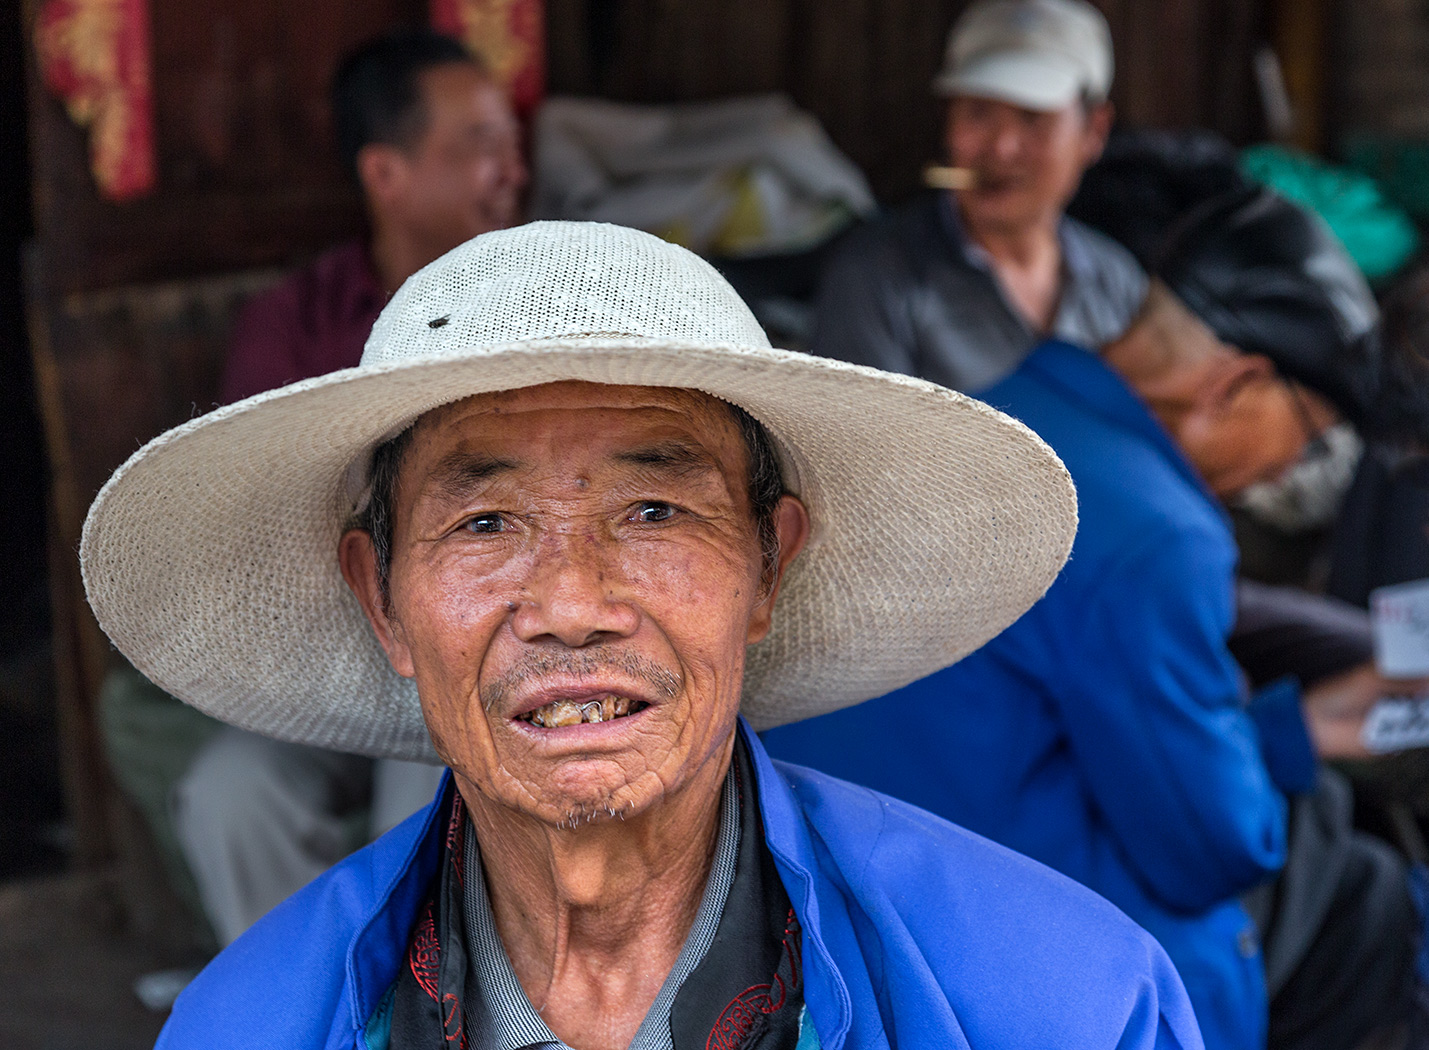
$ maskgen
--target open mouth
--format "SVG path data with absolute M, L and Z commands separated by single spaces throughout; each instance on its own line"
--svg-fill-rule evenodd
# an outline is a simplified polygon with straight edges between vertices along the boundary
M 558 700 L 519 716 L 519 719 L 542 728 L 554 728 L 605 722 L 637 713 L 649 706 L 646 702 L 616 695 L 608 695 L 583 701 Z

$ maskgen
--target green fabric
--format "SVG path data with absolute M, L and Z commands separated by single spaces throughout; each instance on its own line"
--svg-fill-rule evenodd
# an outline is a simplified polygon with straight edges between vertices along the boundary
M 1345 138 L 1341 148 L 1348 166 L 1376 180 L 1388 197 L 1418 219 L 1429 220 L 1429 141 L 1399 139 L 1372 135 L 1356 135 Z
M 396 986 L 395 982 L 387 990 L 373 1015 L 365 1026 L 363 1034 L 366 1050 L 388 1050 L 391 1036 L 391 1025 Z
M 1241 167 L 1247 176 L 1318 214 L 1335 234 L 1365 276 L 1372 283 L 1383 282 L 1399 271 L 1419 249 L 1419 232 L 1407 212 L 1385 196 L 1376 180 L 1360 172 L 1332 166 L 1313 156 L 1277 145 L 1263 144 L 1247 148 L 1241 155 Z
M 821 1043 L 814 1025 L 809 1017 L 807 1006 L 803 1006 L 800 1018 L 800 1035 L 795 1050 L 821 1050 Z
M 166 693 L 127 664 L 110 672 L 103 684 L 99 700 L 100 727 L 109 761 L 116 780 L 147 821 L 162 857 L 172 887 L 200 922 L 205 921 L 197 886 L 181 852 L 170 810 L 171 791 L 202 748 L 223 725 Z

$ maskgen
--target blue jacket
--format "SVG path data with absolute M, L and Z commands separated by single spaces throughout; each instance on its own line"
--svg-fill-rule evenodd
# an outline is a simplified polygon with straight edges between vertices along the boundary
M 1084 1050 L 1200 1048 L 1200 1037 L 1180 980 L 1159 946 L 1108 904 L 1060 875 L 913 807 L 806 769 L 774 764 L 745 726 L 753 759 L 767 844 L 804 929 L 805 1005 L 824 1050 L 883 1047 Z M 364 1030 L 398 970 L 420 900 L 442 854 L 437 804 L 347 859 L 281 905 L 215 959 L 181 995 L 157 1045 L 164 1050 L 319 1050 L 366 1050 Z
M 1093 354 L 1062 342 L 1041 345 L 1012 376 L 978 396 L 1026 422 L 1059 453 L 1077 485 L 1081 522 L 1069 562 L 1044 599 L 1002 635 L 958 664 L 877 701 L 766 734 L 769 751 L 903 798 L 1052 866 L 1105 896 L 1157 937 L 1177 965 L 1195 1007 L 1208 1048 L 1258 1050 L 1265 1045 L 1267 1005 L 1255 929 L 1235 898 L 1279 869 L 1285 850 L 1284 789 L 1304 788 L 1314 781 L 1314 759 L 1292 682 L 1273 686 L 1251 703 L 1225 643 L 1233 622 L 1235 546 L 1221 507 L 1137 396 Z

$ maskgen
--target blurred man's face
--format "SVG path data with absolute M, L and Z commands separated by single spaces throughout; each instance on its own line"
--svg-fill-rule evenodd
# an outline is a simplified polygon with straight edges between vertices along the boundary
M 1144 401 L 1212 491 L 1223 499 L 1235 496 L 1254 483 L 1275 480 L 1304 457 L 1318 438 L 1338 420 L 1337 412 L 1325 398 L 1279 374 L 1265 355 L 1246 353 L 1226 343 L 1163 286 L 1153 280 L 1143 312 L 1121 337 L 1102 349 L 1102 360 L 1119 373 Z
M 1187 414 L 1176 430 L 1176 440 L 1213 492 L 1223 498 L 1231 498 L 1257 482 L 1276 480 L 1304 457 L 1311 444 L 1337 421 L 1337 413 L 1323 397 L 1272 372 L 1249 374 L 1218 403 Z
M 500 87 L 473 66 L 457 62 L 426 69 L 420 79 L 426 119 L 424 131 L 415 143 L 399 152 L 403 178 L 394 202 L 393 220 L 402 224 L 424 246 L 432 260 L 478 234 L 508 227 L 518 222 L 521 193 L 528 178 L 521 152 L 520 128 Z
M 982 97 L 957 96 L 950 100 L 944 137 L 951 164 L 977 172 L 978 188 L 957 193 L 964 219 L 974 232 L 1010 234 L 1056 220 L 1075 193 L 1083 171 L 1101 154 L 1110 125 L 1111 110 L 1106 104 L 1089 108 L 1077 101 L 1055 111 L 1037 111 Z

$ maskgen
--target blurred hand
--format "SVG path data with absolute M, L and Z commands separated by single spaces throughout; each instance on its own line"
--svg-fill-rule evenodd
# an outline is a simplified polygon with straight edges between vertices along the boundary
M 1324 759 L 1347 759 L 1376 757 L 1363 744 L 1361 734 L 1367 714 L 1379 700 L 1388 697 L 1418 697 L 1429 693 L 1429 679 L 1390 679 L 1379 674 L 1372 663 L 1366 663 L 1344 673 L 1322 681 L 1302 695 L 1302 707 L 1311 738 L 1319 756 Z

